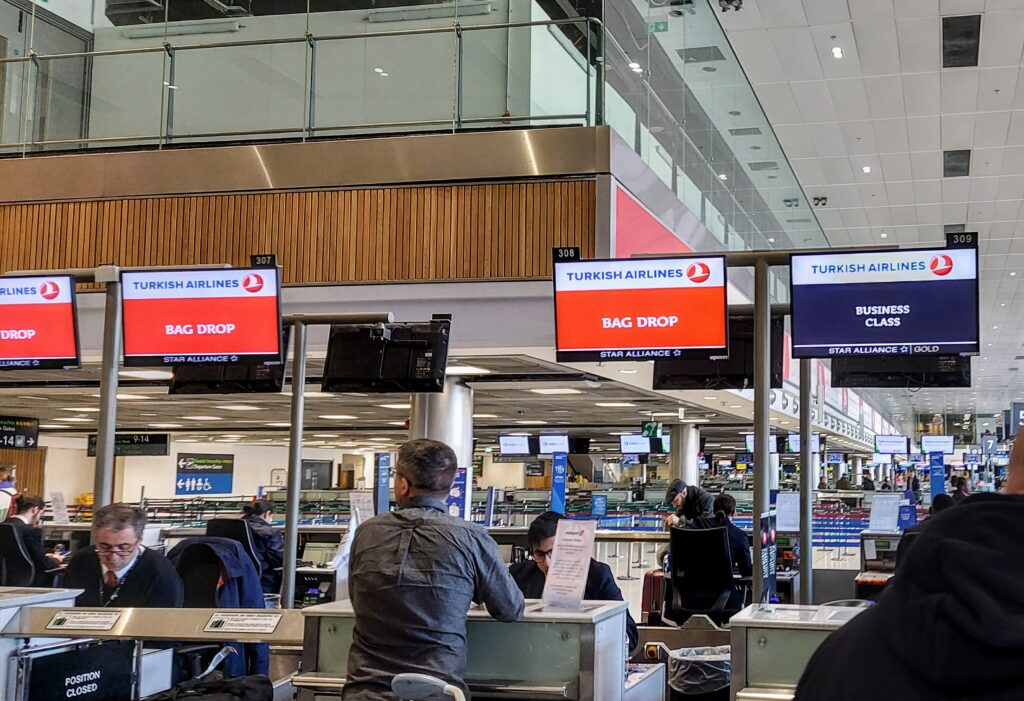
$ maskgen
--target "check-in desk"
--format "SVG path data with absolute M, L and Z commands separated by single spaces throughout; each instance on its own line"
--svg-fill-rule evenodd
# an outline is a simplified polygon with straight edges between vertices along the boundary
M 902 537 L 901 533 L 888 531 L 863 531 L 861 535 L 861 568 L 855 580 L 857 598 L 876 601 L 895 573 L 898 547 Z
M 48 547 L 62 542 L 67 545 L 69 551 L 73 553 L 78 549 L 90 545 L 91 533 L 91 523 L 64 523 L 46 522 L 41 525 L 44 541 Z M 168 524 L 152 523 L 147 523 L 144 529 L 142 544 L 149 548 L 156 548 L 162 546 L 163 542 L 162 532 L 169 528 Z
M 732 674 L 731 697 L 733 701 L 786 701 L 793 698 L 797 684 L 812 655 L 828 636 L 865 609 L 848 607 L 784 605 L 764 606 L 749 606 L 731 619 Z
M 0 629 L 18 621 L 27 607 L 55 606 L 73 606 L 75 599 L 82 590 L 37 588 L 0 587 Z M 15 680 L 17 669 L 17 652 L 27 644 L 27 640 L 0 638 L 0 687 L 3 691 L 3 699 L 15 699 Z
M 622 602 L 587 601 L 579 612 L 546 608 L 539 601 L 530 600 L 522 621 L 511 623 L 496 622 L 483 609 L 468 612 L 467 631 L 468 656 L 465 680 L 474 698 L 525 699 L 572 699 L 580 701 L 662 701 L 666 689 L 664 665 L 630 665 L 628 678 L 624 647 L 626 603 Z M 318 701 L 340 697 L 343 688 L 355 620 L 350 602 L 344 601 L 303 609 L 305 633 L 302 673 L 291 681 L 299 691 L 299 701 Z
M 74 608 L 74 598 L 81 590 L 35 590 L 25 599 L 15 599 L 20 607 L 6 619 L 0 638 L 5 653 L 0 662 L 6 701 L 34 701 L 34 689 L 58 687 L 62 698 L 88 698 L 91 692 L 101 697 L 128 701 L 164 691 L 171 687 L 174 649 L 167 643 L 186 642 L 219 646 L 228 641 L 239 643 L 262 642 L 271 644 L 271 672 L 275 681 L 275 699 L 292 699 L 291 676 L 298 667 L 298 660 L 280 674 L 274 674 L 274 648 L 301 645 L 303 621 L 298 611 L 274 609 Z M 0 589 L 0 607 L 6 606 L 4 589 Z

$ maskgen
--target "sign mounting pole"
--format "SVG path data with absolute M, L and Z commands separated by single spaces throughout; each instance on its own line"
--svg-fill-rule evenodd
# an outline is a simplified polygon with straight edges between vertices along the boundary
M 100 388 L 100 411 L 98 422 L 94 484 L 94 510 L 111 503 L 113 496 L 115 450 L 115 436 L 117 421 L 117 397 L 119 382 L 118 368 L 122 339 L 120 270 L 115 266 L 103 266 L 95 270 L 94 281 L 106 283 L 102 362 Z

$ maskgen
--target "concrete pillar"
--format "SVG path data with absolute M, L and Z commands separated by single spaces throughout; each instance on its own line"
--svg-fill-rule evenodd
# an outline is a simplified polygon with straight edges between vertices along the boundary
M 688 485 L 698 486 L 700 481 L 700 473 L 698 465 L 698 454 L 700 450 L 700 436 L 699 429 L 694 424 L 677 424 L 668 427 L 671 445 L 670 463 L 672 471 L 671 475 L 673 479 L 677 478 L 681 479 Z
M 822 475 L 822 467 L 821 458 L 819 453 L 812 453 L 811 460 L 811 465 L 806 468 L 812 470 L 812 481 L 815 489 L 818 486 Z M 805 469 L 803 465 L 800 469 Z
M 855 476 L 855 482 L 857 486 L 863 486 L 863 481 L 862 475 L 863 473 L 863 459 L 858 456 L 852 457 L 852 470 Z
M 768 483 L 769 490 L 778 490 L 779 486 L 781 469 L 781 464 L 780 455 L 777 453 L 770 453 L 769 458 Z
M 444 391 L 440 393 L 419 393 L 413 395 L 410 423 L 410 438 L 428 438 L 444 442 L 454 450 L 458 460 L 458 466 L 471 469 L 473 454 L 473 390 L 455 377 L 446 377 Z

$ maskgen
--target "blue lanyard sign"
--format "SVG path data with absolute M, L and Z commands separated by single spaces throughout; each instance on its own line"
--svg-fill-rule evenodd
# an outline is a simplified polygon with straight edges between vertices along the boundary
M 941 452 L 929 452 L 931 495 L 933 501 L 936 496 L 945 493 L 945 484 L 946 474 L 944 464 L 944 454 Z
M 591 495 L 591 513 L 592 517 L 600 519 L 607 515 L 607 507 L 608 499 L 607 495 Z
M 449 515 L 457 518 L 468 519 L 469 503 L 469 497 L 467 477 L 467 468 L 458 468 L 446 502 Z

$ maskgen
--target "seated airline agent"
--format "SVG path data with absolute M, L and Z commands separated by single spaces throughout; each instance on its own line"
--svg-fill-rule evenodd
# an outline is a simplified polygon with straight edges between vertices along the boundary
M 62 559 L 56 556 L 48 556 L 44 550 L 42 532 L 38 526 L 45 506 L 44 501 L 38 496 L 21 495 L 15 498 L 11 510 L 12 515 L 4 522 L 16 528 L 19 534 L 26 553 L 35 566 L 35 578 L 32 585 L 42 587 L 52 586 L 52 579 L 48 571 L 57 569 L 61 565 Z
M 110 504 L 95 511 L 91 537 L 92 546 L 76 551 L 70 558 L 63 586 L 85 590 L 76 600 L 77 606 L 96 607 L 129 607 L 174 608 L 183 606 L 183 585 L 175 569 L 162 554 L 145 548 L 141 543 L 147 516 L 142 510 L 126 504 Z
M 558 521 L 565 517 L 561 514 L 549 511 L 536 518 L 531 524 L 528 530 L 528 542 L 532 559 L 513 565 L 510 569 L 513 578 L 526 599 L 538 599 L 542 598 L 547 572 L 551 561 Z M 583 599 L 589 600 L 622 601 L 623 596 L 608 565 L 591 559 Z M 638 644 L 638 632 L 636 624 L 627 609 L 627 635 L 631 651 Z
M 281 532 L 272 527 L 273 504 L 268 501 L 257 501 L 253 503 L 245 505 L 243 509 L 243 518 L 250 530 L 254 551 L 261 564 L 261 586 L 264 593 L 275 594 L 279 592 L 281 587 L 284 546 Z

